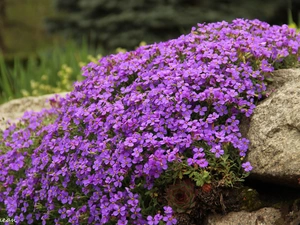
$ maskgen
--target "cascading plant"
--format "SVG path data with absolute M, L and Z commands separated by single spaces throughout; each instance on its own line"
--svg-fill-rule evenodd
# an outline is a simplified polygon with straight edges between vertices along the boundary
M 230 23 L 224 22 L 205 24 L 197 24 L 190 33 L 169 41 L 140 47 L 133 51 L 103 57 L 96 63 L 91 62 L 83 68 L 84 81 L 74 83 L 74 90 L 64 99 L 51 103 L 56 106 L 47 112 L 26 114 L 20 124 L 11 126 L 0 133 L 0 217 L 4 218 L 9 217 L 15 219 L 17 224 L 80 224 L 123 225 L 128 224 L 171 225 L 177 223 L 177 212 L 189 213 L 197 202 L 193 189 L 199 191 L 214 203 L 216 187 L 235 187 L 248 175 L 252 168 L 249 162 L 244 161 L 248 148 L 249 140 L 242 136 L 239 125 L 242 116 L 250 117 L 258 100 L 265 96 L 267 82 L 272 76 L 271 72 L 279 65 L 290 66 L 298 62 L 300 54 L 300 34 L 286 25 L 280 26 L 272 26 L 258 20 L 236 19 Z

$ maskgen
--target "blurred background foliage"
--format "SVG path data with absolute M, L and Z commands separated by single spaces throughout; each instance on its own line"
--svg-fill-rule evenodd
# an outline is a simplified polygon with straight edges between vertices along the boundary
M 280 24 L 287 23 L 287 6 L 291 4 L 293 18 L 297 23 L 300 6 L 300 0 L 253 0 L 249 1 L 231 0 L 0 0 L 0 48 L 6 56 L 26 55 L 51 46 L 55 41 L 62 43 L 67 39 L 74 38 L 81 41 L 83 36 L 88 39 L 90 44 L 103 47 L 108 52 L 112 52 L 118 47 L 132 49 L 142 41 L 149 43 L 164 41 L 189 32 L 192 26 L 204 22 L 212 22 L 225 20 L 229 21 L 239 17 L 252 19 L 256 18 L 274 24 Z
M 199 23 L 220 21 L 224 20 L 229 21 L 236 18 L 260 19 L 271 24 L 282 24 L 294 20 L 293 26 L 299 25 L 300 17 L 299 13 L 300 7 L 300 0 L 254 0 L 248 1 L 232 0 L 90 0 L 0 0 L 0 103 L 16 98 L 29 95 L 38 95 L 71 90 L 73 81 L 80 79 L 80 68 L 87 62 L 99 59 L 103 55 L 115 52 L 117 48 L 133 49 L 143 41 L 148 44 L 168 40 L 190 32 L 191 27 Z M 292 9 L 288 16 L 288 8 Z
M 148 43 L 163 41 L 177 37 L 182 34 L 190 32 L 191 27 L 203 22 L 228 21 L 237 18 L 259 19 L 274 24 L 278 24 L 287 23 L 287 0 L 253 0 L 249 1 L 233 0 L 126 0 L 55 0 L 55 4 L 58 11 L 62 13 L 60 17 L 49 18 L 47 21 L 47 27 L 49 31 L 56 32 L 62 32 L 69 37 L 81 38 L 82 33 L 88 38 L 91 44 L 102 44 L 108 52 L 118 47 L 122 47 L 128 49 L 132 49 L 142 40 Z M 300 4 L 300 0 L 290 0 L 293 4 L 293 11 L 296 19 Z
M 50 17 L 57 16 L 58 14 L 54 7 L 53 0 L 0 0 L 0 48 L 6 57 L 13 57 L 17 54 L 26 56 L 33 53 L 39 49 L 44 48 L 51 45 L 58 36 L 53 36 L 46 32 L 45 25 L 45 18 Z

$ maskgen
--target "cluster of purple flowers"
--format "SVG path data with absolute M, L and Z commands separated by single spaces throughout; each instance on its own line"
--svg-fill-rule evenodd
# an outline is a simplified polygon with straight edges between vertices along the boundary
M 255 20 L 236 19 L 232 23 L 222 22 L 207 24 L 200 24 L 192 29 L 191 33 L 170 41 L 141 47 L 133 51 L 104 57 L 97 63 L 91 63 L 83 68 L 84 81 L 75 83 L 74 90 L 64 99 L 60 99 L 58 107 L 36 114 L 28 114 L 23 117 L 23 127 L 12 126 L 0 134 L 0 211 L 5 211 L 9 217 L 15 218 L 17 224 L 31 224 L 38 220 L 45 224 L 157 224 L 162 221 L 169 225 L 176 224 L 171 208 L 166 206 L 158 214 L 144 215 L 141 198 L 137 190 L 141 188 L 152 189 L 154 182 L 167 169 L 169 164 L 183 160 L 190 166 L 197 164 L 200 168 L 206 168 L 209 164 L 206 155 L 207 150 L 218 158 L 223 155 L 229 145 L 238 150 L 241 157 L 246 155 L 249 141 L 241 136 L 238 119 L 240 115 L 251 116 L 255 107 L 255 100 L 261 98 L 266 88 L 265 79 L 272 72 L 274 63 L 280 61 L 291 55 L 299 56 L 300 35 L 286 26 L 271 26 L 266 23 Z M 246 172 L 251 170 L 250 162 L 245 162 L 242 166 Z M 205 142 L 206 149 L 198 146 Z M 186 152 L 189 152 L 189 157 L 184 157 Z

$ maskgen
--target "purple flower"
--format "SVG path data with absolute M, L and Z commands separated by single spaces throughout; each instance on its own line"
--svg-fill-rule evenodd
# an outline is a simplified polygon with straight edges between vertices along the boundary
M 124 143 L 126 146 L 133 147 L 134 145 L 137 141 L 137 139 L 132 137 L 128 137 L 128 139 L 127 137 Z
M 66 212 L 67 211 L 66 208 L 61 208 L 63 209 L 59 209 L 58 212 L 58 213 L 62 215 L 60 217 L 63 219 L 65 219 L 67 215 Z
M 172 208 L 169 206 L 165 206 L 163 207 L 165 214 L 172 214 L 173 212 Z
M 250 163 L 251 162 L 246 162 L 242 164 L 242 168 L 247 172 L 250 172 L 253 168 Z
M 207 167 L 209 163 L 208 162 L 206 159 L 202 158 L 202 159 L 195 160 L 196 163 L 202 168 L 203 168 Z
M 210 151 L 215 154 L 216 158 L 218 158 L 222 155 L 224 154 L 224 150 L 222 149 L 220 145 L 215 145 L 217 146 L 212 147 Z
M 151 216 L 147 216 L 148 225 L 155 225 L 159 224 L 159 223 L 163 218 L 163 216 L 159 214 L 157 214 L 153 217 Z
M 169 216 L 165 216 L 163 219 L 166 223 L 166 225 L 170 225 L 177 224 L 177 219 L 175 217 L 171 216 L 167 215 Z
M 32 224 L 33 222 L 32 214 L 31 213 L 27 215 L 26 218 L 28 224 Z
M 112 214 L 112 215 L 117 216 L 119 215 L 124 216 L 126 213 L 126 207 L 124 206 L 121 207 L 117 205 L 114 206 L 114 210 Z

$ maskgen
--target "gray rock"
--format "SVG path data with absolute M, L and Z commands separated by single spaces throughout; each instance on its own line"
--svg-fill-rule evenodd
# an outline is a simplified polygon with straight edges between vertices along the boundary
M 300 69 L 294 68 L 290 68 L 292 69 L 283 69 L 277 70 L 272 73 L 271 77 L 273 80 L 271 84 L 270 82 L 267 86 L 267 91 L 266 89 L 267 96 L 269 96 L 278 91 L 278 89 L 282 88 L 287 82 L 292 82 L 297 81 L 300 77 Z M 242 116 L 242 118 L 240 122 L 240 128 L 241 134 L 245 137 L 246 137 L 250 127 L 250 120 L 247 116 Z
M 272 73 L 272 76 L 273 82 L 268 85 L 267 88 L 267 92 L 270 93 L 274 92 L 275 91 L 284 86 L 284 84 L 289 83 L 287 82 L 292 82 L 299 79 L 300 77 L 300 69 L 294 68 L 290 69 L 283 69 L 277 70 Z
M 51 95 L 47 95 L 35 97 L 27 97 L 13 100 L 8 102 L 1 105 L 0 106 L 0 129 L 5 129 L 6 125 L 6 121 L 15 122 L 17 122 L 23 115 L 25 111 L 33 111 L 37 112 L 43 109 L 44 108 L 49 108 L 51 107 L 49 102 L 47 101 L 51 98 L 55 96 L 55 94 L 49 94 Z M 62 97 L 66 96 L 67 92 L 65 93 L 59 93 L 58 95 Z
M 253 166 L 252 177 L 266 181 L 300 187 L 299 181 L 300 175 L 300 70 L 282 70 L 276 73 L 274 77 L 276 81 L 273 85 L 277 90 L 271 94 L 268 98 L 259 103 L 251 119 L 249 130 L 247 136 L 250 141 L 248 159 Z
M 232 212 L 224 216 L 216 214 L 217 215 L 212 215 L 208 216 L 207 220 L 204 225 L 272 225 L 276 224 L 276 220 L 280 219 L 281 218 L 281 214 L 279 210 L 278 209 L 270 208 L 263 208 L 259 210 L 252 212 L 241 211 L 239 212 Z

